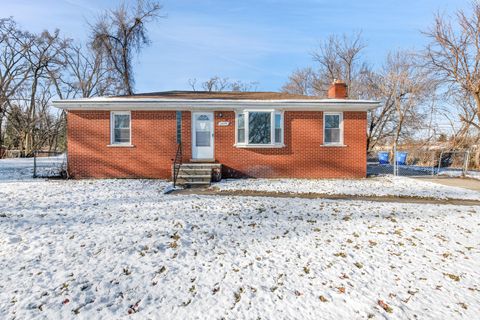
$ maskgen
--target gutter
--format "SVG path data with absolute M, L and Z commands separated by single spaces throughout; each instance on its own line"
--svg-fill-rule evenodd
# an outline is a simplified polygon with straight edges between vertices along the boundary
M 155 99 L 95 98 L 93 99 L 63 100 L 57 100 L 52 102 L 53 106 L 60 109 L 69 110 L 146 110 L 217 110 L 222 111 L 244 109 L 251 109 L 274 108 L 286 110 L 309 111 L 335 110 L 344 111 L 368 111 L 376 108 L 381 104 L 377 101 L 358 100 L 323 99 L 317 100 L 310 99 L 308 100 L 237 100 L 203 99 Z

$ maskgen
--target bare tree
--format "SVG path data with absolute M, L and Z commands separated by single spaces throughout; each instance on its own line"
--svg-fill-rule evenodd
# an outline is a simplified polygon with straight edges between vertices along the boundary
M 251 82 L 245 82 L 240 80 L 237 80 L 230 82 L 229 87 L 232 92 L 242 92 L 257 91 L 258 85 L 259 83 L 255 81 Z
M 392 95 L 385 87 L 383 76 L 384 75 L 371 71 L 364 75 L 363 82 L 370 98 L 379 101 L 382 103 L 381 107 L 375 109 L 368 112 L 367 141 L 367 151 L 371 150 L 379 143 L 385 143 L 388 138 L 392 136 L 395 128 L 394 117 L 395 110 L 392 101 Z
M 453 140 L 453 144 L 452 147 L 468 147 L 468 142 L 473 140 L 475 144 L 480 140 L 480 136 L 478 134 L 478 128 L 473 125 L 477 116 L 477 108 L 476 103 L 474 99 L 471 95 L 458 93 L 459 94 L 453 94 L 449 96 L 451 103 L 456 107 L 455 109 L 461 119 L 466 119 L 460 122 L 460 126 L 456 126 L 458 129 Z M 472 128 L 476 132 L 471 138 Z M 458 120 L 453 122 L 458 124 Z
M 369 67 L 362 58 L 362 53 L 365 47 L 361 37 L 361 33 L 357 33 L 350 36 L 344 34 L 343 36 L 333 35 L 329 36 L 324 42 L 320 43 L 319 47 L 311 53 L 312 59 L 317 64 L 316 68 L 310 67 L 295 70 L 289 77 L 288 82 L 282 87 L 282 91 L 286 92 L 316 96 L 326 96 L 329 87 L 334 80 L 340 80 L 345 81 L 349 89 L 349 96 L 353 98 L 363 97 L 365 93 L 365 89 L 361 80 L 363 74 L 369 72 Z
M 218 76 L 214 76 L 202 83 L 202 87 L 205 91 L 210 92 L 215 91 L 219 92 L 220 91 L 224 91 L 226 87 L 227 89 L 228 83 L 228 78 L 222 78 Z
M 449 106 L 443 110 L 443 116 L 450 124 L 450 128 L 453 133 L 452 137 L 449 141 L 449 147 L 453 149 L 470 149 L 472 157 L 471 158 L 472 163 L 476 168 L 480 168 L 480 148 L 477 147 L 480 141 L 480 137 L 477 125 L 475 125 L 477 117 L 477 105 L 473 96 L 464 90 L 456 92 L 449 91 L 446 98 Z
M 90 45 L 82 46 L 70 42 L 68 46 L 60 53 L 63 58 L 63 68 L 48 68 L 50 81 L 49 85 L 54 88 L 57 97 L 61 99 L 84 98 L 99 96 L 112 95 L 121 93 L 122 82 L 118 75 L 106 61 L 106 57 L 98 51 L 93 49 Z M 52 113 L 45 110 L 40 113 L 43 117 L 42 121 L 45 125 L 44 135 L 38 139 L 37 147 L 46 144 L 50 150 L 57 150 L 59 147 L 64 149 L 66 142 L 66 113 L 62 109 L 56 117 L 49 116 Z
M 393 144 L 398 144 L 402 138 L 410 138 L 429 127 L 425 124 L 425 111 L 426 105 L 430 98 L 431 93 L 435 91 L 436 82 L 431 79 L 422 69 L 417 67 L 414 59 L 414 55 L 403 51 L 393 53 L 389 54 L 384 65 L 374 80 L 377 91 L 377 95 L 382 100 L 383 106 L 372 113 L 372 117 L 369 130 L 369 148 L 371 148 L 377 143 L 379 139 L 391 136 Z
M 35 149 L 46 148 L 55 149 L 59 146 L 64 147 L 65 139 L 66 117 L 65 112 L 56 112 L 50 108 L 50 102 L 53 97 L 62 98 L 89 97 L 93 96 L 123 93 L 122 89 L 123 83 L 120 79 L 119 75 L 109 62 L 104 51 L 94 49 L 90 46 L 75 45 L 72 40 L 62 38 L 58 29 L 53 32 L 45 31 L 39 34 L 35 34 L 22 30 L 13 19 L 0 19 L 0 145 L 6 144 L 8 148 L 19 149 L 23 155 L 30 156 Z
M 106 57 L 100 54 L 89 46 L 82 46 L 71 43 L 62 54 L 65 62 L 65 68 L 58 73 L 51 72 L 50 76 L 56 89 L 56 93 L 60 99 L 73 98 L 80 97 L 84 98 L 117 94 L 121 91 L 121 80 L 118 76 L 106 61 Z
M 426 48 L 424 55 L 426 61 L 426 65 L 431 72 L 435 76 L 444 83 L 448 85 L 449 90 L 453 92 L 471 96 L 475 102 L 476 115 L 476 119 L 464 114 L 460 114 L 460 120 L 480 129 L 480 2 L 472 2 L 472 9 L 467 12 L 460 10 L 456 13 L 453 26 L 452 19 L 443 15 L 437 14 L 432 28 L 424 33 L 432 40 Z
M 283 85 L 281 91 L 293 94 L 308 95 L 314 95 L 317 93 L 314 89 L 315 85 L 319 82 L 317 75 L 311 67 L 305 67 L 307 68 L 298 69 L 293 72 L 289 77 L 288 82 L 284 85 Z
M 35 34 L 22 30 L 12 18 L 0 19 L 0 145 L 6 144 L 8 148 L 19 149 L 23 155 L 28 156 L 36 149 L 65 147 L 66 119 L 65 111 L 56 112 L 50 108 L 51 99 L 55 97 L 60 99 L 125 93 L 125 80 L 112 63 L 107 50 L 103 47 L 95 47 L 91 44 L 84 46 L 74 44 L 71 39 L 62 39 L 59 29 L 52 32 L 45 31 L 39 34 Z M 141 15 L 128 15 L 125 7 L 116 11 L 112 11 L 111 15 L 117 14 L 117 21 L 123 22 L 131 28 L 128 32 L 120 28 L 115 30 L 126 34 L 113 34 L 128 41 L 126 49 L 129 53 L 122 56 L 131 69 L 132 51 L 139 51 L 148 41 L 144 24 L 152 19 L 160 8 L 157 4 L 146 3 L 139 1 L 136 13 Z M 114 26 L 116 21 L 110 20 Z
M 318 63 L 318 73 L 315 81 L 313 87 L 317 95 L 325 95 L 330 85 L 335 79 L 345 81 L 349 89 L 349 95 L 352 97 L 358 97 L 360 94 L 360 85 L 358 79 L 366 67 L 366 63 L 361 61 L 361 54 L 365 47 L 361 37 L 361 33 L 356 33 L 351 36 L 343 35 L 340 37 L 336 35 L 331 35 L 325 42 L 321 43 L 318 49 L 312 53 L 313 60 Z
M 29 75 L 27 79 L 8 103 L 14 104 L 25 112 L 25 119 L 24 123 L 20 129 L 21 139 L 21 148 L 27 156 L 39 145 L 36 140 L 40 120 L 44 115 L 47 110 L 50 97 L 51 81 L 50 75 L 57 73 L 64 67 L 63 53 L 69 45 L 69 40 L 65 40 L 60 37 L 59 29 L 52 33 L 46 31 L 35 37 L 30 48 L 26 53 L 25 57 L 29 66 L 28 71 Z
M 192 91 L 197 91 L 196 88 L 197 83 L 197 79 L 195 78 L 192 79 L 191 77 L 188 81 L 189 86 L 191 87 Z
M 134 76 L 132 68 L 132 62 L 134 55 L 139 53 L 145 46 L 151 44 L 148 35 L 147 24 L 156 20 L 160 17 L 160 13 L 162 6 L 156 2 L 138 0 L 136 7 L 129 7 L 124 3 L 114 10 L 108 11 L 103 15 L 99 17 L 95 23 L 91 26 L 92 34 L 92 44 L 94 48 L 106 56 L 107 60 L 122 79 L 123 94 L 132 95 L 134 91 Z
M 394 131 L 394 118 L 395 110 L 389 98 L 384 97 L 391 95 L 385 87 L 384 75 L 373 71 L 363 60 L 362 53 L 365 48 L 360 32 L 350 36 L 344 35 L 340 36 L 332 35 L 320 45 L 318 49 L 312 53 L 313 60 L 317 63 L 317 68 L 308 67 L 294 71 L 290 76 L 288 81 L 282 88 L 283 92 L 325 97 L 332 82 L 336 79 L 345 81 L 348 85 L 349 97 L 354 98 L 374 99 L 383 102 L 381 107 L 369 112 L 368 117 L 367 142 L 367 149 L 371 150 L 378 142 L 383 141 L 392 136 Z
M 228 78 L 223 78 L 218 76 L 214 76 L 199 84 L 205 92 L 223 92 L 228 90 L 234 92 L 257 91 L 258 82 L 246 82 L 239 80 L 230 81 Z M 196 90 L 197 82 L 197 78 L 187 80 L 189 85 L 193 91 L 198 91 Z
M 3 126 L 3 122 L 6 115 L 10 100 L 15 93 L 29 77 L 29 66 L 25 57 L 33 42 L 33 37 L 29 34 L 19 29 L 16 23 L 11 17 L 7 19 L 0 19 L 0 148 L 3 144 L 4 137 Z
M 401 140 L 414 136 L 420 127 L 425 126 L 424 105 L 427 99 L 435 90 L 435 83 L 414 63 L 414 55 L 406 52 L 397 52 L 389 55 L 380 70 L 375 71 L 363 60 L 362 53 L 365 47 L 360 34 L 360 32 L 351 36 L 344 35 L 340 37 L 333 35 L 320 45 L 318 49 L 312 53 L 313 60 L 318 63 L 318 69 L 308 68 L 297 70 L 289 77 L 289 81 L 281 89 L 286 92 L 310 95 L 325 96 L 328 89 L 333 81 L 337 79 L 345 81 L 348 86 L 350 98 L 376 100 L 381 102 L 381 107 L 368 112 L 367 143 L 367 151 L 371 150 L 379 144 L 397 143 Z

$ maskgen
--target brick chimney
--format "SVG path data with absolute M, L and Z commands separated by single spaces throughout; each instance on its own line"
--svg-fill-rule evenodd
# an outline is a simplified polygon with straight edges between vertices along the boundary
M 336 80 L 334 80 L 334 81 L 328 90 L 328 98 L 331 99 L 346 99 L 348 96 L 348 91 L 346 83 L 342 81 Z

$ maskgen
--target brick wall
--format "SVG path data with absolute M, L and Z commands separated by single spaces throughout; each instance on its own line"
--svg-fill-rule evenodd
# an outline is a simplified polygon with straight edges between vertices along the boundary
M 360 178 L 366 176 L 366 112 L 344 112 L 344 143 L 347 147 L 331 147 L 321 146 L 323 142 L 323 112 L 293 112 L 285 111 L 284 116 L 284 142 L 286 146 L 282 148 L 259 149 L 255 148 L 237 148 L 233 146 L 235 134 L 235 112 L 221 112 L 223 118 L 219 118 L 220 112 L 215 112 L 215 157 L 217 161 L 223 164 L 223 177 L 269 177 L 273 178 L 286 177 L 311 178 L 334 178 L 338 177 L 351 178 Z M 230 121 L 230 126 L 218 126 L 218 121 Z
M 360 178 L 366 176 L 366 112 L 344 112 L 344 143 L 347 147 L 329 147 L 321 146 L 323 141 L 323 112 L 285 112 L 284 137 L 285 147 L 268 149 L 234 148 L 235 126 L 234 112 L 215 112 L 215 157 L 218 162 L 223 164 L 223 177 L 272 177 L 325 178 L 341 177 L 346 178 Z M 68 149 L 70 174 L 77 178 L 89 177 L 100 178 L 108 177 L 129 178 L 141 177 L 150 178 L 169 178 L 171 174 L 171 166 L 176 150 L 176 111 L 132 111 L 132 148 L 118 147 L 107 147 L 110 143 L 110 115 L 108 111 L 69 111 L 68 116 Z M 182 121 L 183 161 L 188 162 L 191 158 L 191 112 L 182 112 Z M 230 121 L 230 126 L 218 126 L 219 121 Z
M 176 111 L 135 111 L 131 111 L 132 148 L 124 147 L 107 147 L 110 143 L 110 113 L 106 111 L 69 111 L 68 116 L 68 155 L 69 171 L 72 176 L 76 178 L 92 177 L 97 178 L 113 177 L 118 178 L 136 178 L 140 177 L 151 178 L 169 178 L 171 174 L 171 159 L 175 157 L 176 147 Z

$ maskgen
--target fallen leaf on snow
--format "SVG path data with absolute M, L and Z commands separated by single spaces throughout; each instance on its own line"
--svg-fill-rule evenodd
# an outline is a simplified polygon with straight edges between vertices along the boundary
M 384 309 L 387 313 L 392 313 L 393 311 L 393 309 L 386 303 L 382 300 L 378 300 L 378 305 Z

